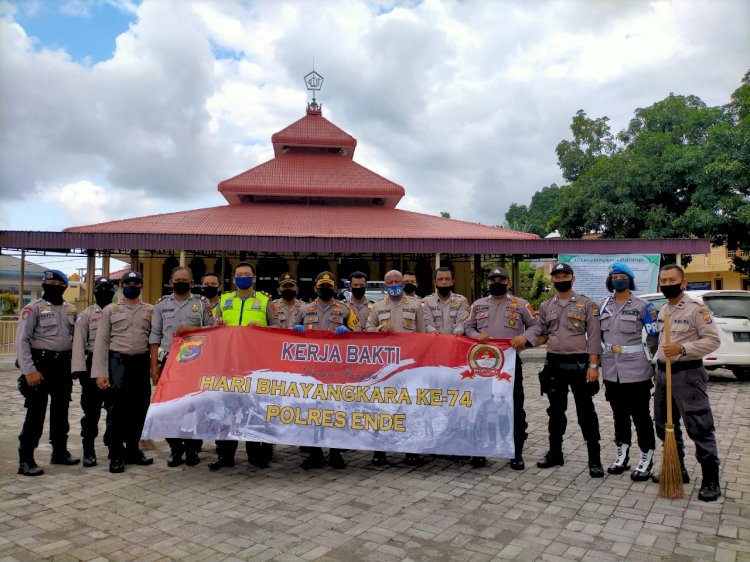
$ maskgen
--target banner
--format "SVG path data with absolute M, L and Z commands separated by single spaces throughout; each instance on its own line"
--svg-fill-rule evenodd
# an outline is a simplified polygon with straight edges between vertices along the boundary
M 610 295 L 606 288 L 605 282 L 609 274 L 609 266 L 615 261 L 623 262 L 629 266 L 635 275 L 635 286 L 634 295 L 653 293 L 657 290 L 660 261 L 660 254 L 647 254 L 643 255 L 631 254 L 611 254 L 607 255 L 599 254 L 567 255 L 562 254 L 558 256 L 558 262 L 570 264 L 574 271 L 576 279 L 573 287 L 576 292 L 587 296 L 597 302 Z
M 329 332 L 309 331 L 299 334 L 291 330 L 251 327 L 221 327 L 202 329 L 175 340 L 150 405 L 143 433 L 144 438 L 226 439 L 337 448 L 513 458 L 514 454 L 513 431 L 513 388 L 515 369 L 515 352 L 504 339 L 482 343 L 463 337 L 426 334 L 391 334 L 352 332 L 337 336 Z

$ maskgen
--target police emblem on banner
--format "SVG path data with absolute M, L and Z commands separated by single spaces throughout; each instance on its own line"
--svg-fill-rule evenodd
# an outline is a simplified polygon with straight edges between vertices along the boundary
M 207 336 L 205 335 L 186 336 L 181 342 L 178 354 L 178 363 L 187 363 L 196 360 L 201 356 L 202 346 Z
M 473 378 L 474 376 L 487 377 L 496 377 L 501 380 L 510 380 L 510 375 L 501 371 L 505 363 L 505 357 L 502 349 L 492 344 L 480 343 L 475 345 L 469 350 L 468 359 L 470 370 L 463 378 Z

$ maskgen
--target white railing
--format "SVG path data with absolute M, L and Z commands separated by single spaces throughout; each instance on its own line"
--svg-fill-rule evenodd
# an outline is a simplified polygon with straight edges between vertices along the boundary
M 0 316 L 0 355 L 16 355 L 15 344 L 15 339 L 19 318 L 18 316 Z

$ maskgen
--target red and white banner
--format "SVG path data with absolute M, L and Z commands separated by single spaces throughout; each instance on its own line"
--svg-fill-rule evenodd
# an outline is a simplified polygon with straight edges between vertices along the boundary
M 148 411 L 143 438 L 227 439 L 337 448 L 513 458 L 514 453 L 513 432 L 513 388 L 516 356 L 507 339 L 482 343 L 467 338 L 443 335 L 362 333 L 352 332 L 337 336 L 329 332 L 311 331 L 299 334 L 290 330 L 248 327 L 219 327 L 192 332 L 174 343 Z

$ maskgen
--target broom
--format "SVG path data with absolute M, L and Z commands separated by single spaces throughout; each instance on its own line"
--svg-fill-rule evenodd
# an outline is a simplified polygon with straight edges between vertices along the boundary
M 666 389 L 667 419 L 665 435 L 663 446 L 663 456 L 660 473 L 658 496 L 669 499 L 680 499 L 684 497 L 684 493 L 681 470 L 676 441 L 672 413 L 672 386 L 671 357 L 666 357 Z M 666 312 L 664 318 L 666 344 L 670 344 L 670 315 Z

